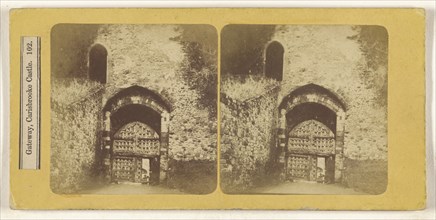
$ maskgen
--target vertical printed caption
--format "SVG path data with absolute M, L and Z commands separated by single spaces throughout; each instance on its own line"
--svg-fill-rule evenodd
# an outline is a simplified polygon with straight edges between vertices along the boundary
M 20 89 L 20 147 L 19 169 L 40 169 L 40 37 L 26 36 L 21 38 L 21 46 Z

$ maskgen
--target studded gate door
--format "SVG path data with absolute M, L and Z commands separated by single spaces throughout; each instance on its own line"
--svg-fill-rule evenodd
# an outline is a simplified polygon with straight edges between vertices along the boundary
M 333 176 L 334 174 L 334 167 L 328 166 L 331 164 L 320 164 L 320 162 L 325 163 L 331 160 L 325 160 L 331 158 L 335 153 L 335 137 L 332 131 L 322 123 L 316 120 L 308 120 L 302 122 L 294 127 L 288 134 L 288 138 L 286 158 L 286 175 L 287 179 L 296 180 L 301 179 L 301 180 L 325 182 L 325 180 L 331 178 L 325 175 L 331 175 L 331 169 L 333 169 Z
M 112 182 L 126 182 L 149 183 L 159 179 L 159 159 L 160 141 L 158 133 L 149 126 L 143 123 L 135 121 L 127 124 L 120 128 L 115 134 L 113 139 L 112 156 Z

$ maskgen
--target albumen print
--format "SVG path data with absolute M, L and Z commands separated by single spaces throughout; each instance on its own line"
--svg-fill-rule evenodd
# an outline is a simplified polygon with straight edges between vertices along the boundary
M 315 25 L 229 25 L 224 27 L 221 33 L 221 100 L 221 187 L 225 193 L 270 194 L 380 194 L 385 191 L 387 183 L 387 65 L 388 36 L 386 28 L 379 26 Z
M 216 188 L 217 128 L 216 112 L 217 58 L 217 34 L 214 26 L 204 25 L 131 25 L 91 24 L 58 24 L 51 29 L 51 57 L 51 189 L 57 194 L 205 194 L 213 192 Z

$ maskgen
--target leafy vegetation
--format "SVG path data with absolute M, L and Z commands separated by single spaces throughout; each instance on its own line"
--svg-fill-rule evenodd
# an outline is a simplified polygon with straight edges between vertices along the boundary
M 261 75 L 250 75 L 246 76 L 237 74 L 235 75 L 230 75 L 225 77 L 221 83 L 221 91 L 225 92 L 230 97 L 240 101 L 244 101 L 251 98 L 256 97 L 263 95 L 267 92 L 280 84 L 276 80 L 269 78 L 262 77 Z
M 365 83 L 368 88 L 375 88 L 378 94 L 384 94 L 375 97 L 375 103 L 383 107 L 387 105 L 387 74 L 378 74 L 382 71 L 387 71 L 388 65 L 388 35 L 387 31 L 384 27 L 380 26 L 356 26 L 352 28 L 356 30 L 359 33 L 353 36 L 349 37 L 349 39 L 356 40 L 360 44 L 360 48 L 366 60 L 366 66 L 361 67 L 364 69 L 361 73 L 360 76 Z
M 59 104 L 68 105 L 89 97 L 91 93 L 92 94 L 103 88 L 103 85 L 97 82 L 90 80 L 86 78 L 51 78 L 51 99 Z
M 216 117 L 216 99 L 217 95 L 216 91 L 217 85 L 217 35 L 216 30 L 213 26 L 203 25 L 184 25 L 179 27 L 181 30 L 181 35 L 171 39 L 173 40 L 180 41 L 183 46 L 183 50 L 187 55 L 182 63 L 182 67 L 181 70 L 183 79 L 187 85 L 193 89 L 197 90 L 200 96 L 199 103 L 201 105 L 209 110 L 211 119 L 212 118 Z

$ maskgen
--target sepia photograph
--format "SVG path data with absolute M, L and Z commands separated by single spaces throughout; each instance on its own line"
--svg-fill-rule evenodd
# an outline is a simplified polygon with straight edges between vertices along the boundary
M 224 27 L 221 32 L 221 44 L 220 135 L 220 186 L 224 193 L 233 194 L 318 194 L 349 195 L 382 194 L 387 188 L 388 149 L 387 137 L 388 35 L 387 30 L 383 26 L 321 25 L 242 25 L 232 24 Z
M 5 218 L 16 216 L 23 210 L 33 219 L 37 210 L 47 210 L 54 219 L 64 214 L 55 210 L 88 210 L 71 218 L 88 217 L 88 211 L 95 210 L 109 218 L 117 218 L 116 210 L 139 211 L 152 218 L 168 213 L 175 218 L 181 217 L 180 210 L 211 211 L 215 218 L 232 218 L 233 212 L 252 213 L 263 211 L 267 219 L 271 210 L 282 210 L 282 217 L 290 211 L 326 211 L 335 219 L 339 211 L 379 211 L 400 210 L 413 210 L 415 216 L 432 206 L 434 175 L 428 141 L 428 72 L 429 21 L 433 16 L 425 7 L 393 8 L 352 8 L 322 7 L 318 8 L 266 7 L 254 8 L 245 6 L 236 8 L 194 7 L 137 8 L 133 5 L 126 8 L 118 7 L 32 8 L 24 5 L 5 11 L 10 31 L 1 43 L 5 45 L 5 119 L 2 198 Z
M 217 187 L 217 30 L 211 25 L 74 24 L 56 24 L 51 31 L 51 141 L 50 178 L 51 190 L 58 194 L 207 194 L 213 192 Z

